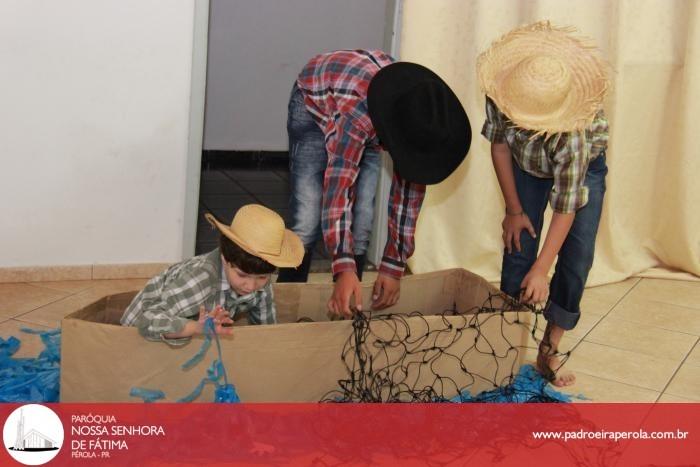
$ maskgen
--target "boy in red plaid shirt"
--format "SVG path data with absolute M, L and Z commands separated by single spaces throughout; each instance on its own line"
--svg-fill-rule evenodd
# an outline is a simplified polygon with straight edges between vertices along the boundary
M 351 316 L 351 296 L 358 311 L 362 309 L 360 281 L 373 221 L 374 199 L 380 167 L 380 149 L 385 148 L 392 158 L 394 171 L 388 208 L 388 237 L 374 287 L 372 309 L 382 309 L 397 303 L 406 260 L 413 254 L 415 226 L 427 184 L 439 183 L 454 171 L 467 154 L 472 137 L 467 116 L 454 93 L 435 73 L 420 65 L 396 61 L 381 51 L 345 50 L 315 56 L 304 68 L 295 83 L 289 103 L 288 131 L 290 140 L 291 228 L 303 241 L 306 253 L 300 268 L 280 269 L 279 282 L 303 282 L 307 280 L 313 247 L 321 232 L 327 250 L 331 254 L 335 288 L 327 307 L 332 313 Z

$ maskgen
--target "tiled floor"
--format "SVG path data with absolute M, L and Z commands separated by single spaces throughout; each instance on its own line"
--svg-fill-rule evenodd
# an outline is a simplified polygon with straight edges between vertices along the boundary
M 577 374 L 577 383 L 565 391 L 576 395 L 580 394 L 593 401 L 654 401 L 677 402 L 700 401 L 700 282 L 632 278 L 620 283 L 586 289 L 582 303 L 583 317 L 576 329 L 565 336 L 560 350 L 574 349 L 567 366 Z M 63 316 L 105 295 L 139 289 L 146 279 L 130 280 L 101 280 L 0 284 L 0 337 L 18 336 L 23 342 L 18 357 L 35 356 L 43 347 L 38 337 L 19 332 L 19 328 L 26 326 L 37 329 L 58 327 Z M 330 274 L 313 274 L 312 281 L 330 281 Z M 375 273 L 368 273 L 365 281 L 373 281 Z
M 263 164 L 251 164 L 245 161 L 238 166 L 227 164 L 229 168 L 204 167 L 201 173 L 196 252 L 200 254 L 210 251 L 217 246 L 218 232 L 210 227 L 203 214 L 210 212 L 223 222 L 229 223 L 238 209 L 244 205 L 254 203 L 261 204 L 279 213 L 289 226 L 289 199 L 290 195 L 288 166 L 278 160 L 273 163 Z M 330 272 L 330 260 L 321 241 L 318 241 L 314 251 L 311 272 Z

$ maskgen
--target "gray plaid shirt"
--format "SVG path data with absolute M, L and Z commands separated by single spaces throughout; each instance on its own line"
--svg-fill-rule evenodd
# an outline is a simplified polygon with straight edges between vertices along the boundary
M 224 271 L 220 252 L 218 248 L 209 253 L 191 258 L 171 266 L 167 270 L 150 280 L 143 289 L 138 293 L 122 316 L 121 324 L 125 326 L 136 326 L 144 337 L 150 340 L 163 340 L 172 345 L 185 345 L 190 338 L 166 339 L 163 334 L 180 332 L 189 320 L 198 318 L 200 306 L 204 305 L 208 312 L 218 304 L 227 310 L 232 319 L 238 313 L 247 313 L 250 324 L 274 324 L 277 320 L 271 281 L 262 288 L 248 295 L 240 296 L 230 287 Z

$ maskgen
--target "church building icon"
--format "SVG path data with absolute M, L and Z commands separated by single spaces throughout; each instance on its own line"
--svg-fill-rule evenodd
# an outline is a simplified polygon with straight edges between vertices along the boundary
M 32 429 L 25 433 L 24 420 L 24 414 L 20 410 L 20 416 L 17 425 L 17 434 L 14 446 L 8 449 L 19 451 L 50 451 L 60 449 L 56 442 L 35 429 Z

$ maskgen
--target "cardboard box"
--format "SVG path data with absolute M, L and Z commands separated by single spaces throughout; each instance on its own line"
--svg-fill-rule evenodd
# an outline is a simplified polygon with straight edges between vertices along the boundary
M 221 337 L 222 354 L 229 378 L 235 385 L 243 402 L 319 401 L 330 392 L 339 388 L 338 381 L 349 376 L 346 364 L 352 368 L 352 353 L 343 361 L 341 354 L 353 331 L 351 320 L 330 321 L 326 313 L 326 304 L 332 292 L 332 284 L 275 284 L 275 291 L 279 324 L 236 327 L 233 336 Z M 529 344 L 529 313 L 515 312 L 480 314 L 478 320 L 483 339 L 475 345 L 476 329 L 469 327 L 456 334 L 456 329 L 465 327 L 465 320 L 475 320 L 474 315 L 440 316 L 446 310 L 473 311 L 498 291 L 481 277 L 460 268 L 404 277 L 399 303 L 381 313 L 404 314 L 419 310 L 424 316 L 406 317 L 398 330 L 381 321 L 372 321 L 371 328 L 375 334 L 367 344 L 371 350 L 376 348 L 376 339 L 387 339 L 396 332 L 429 338 L 414 340 L 413 349 L 424 350 L 451 342 L 450 353 L 460 356 L 471 374 L 463 372 L 457 359 L 447 358 L 436 362 L 431 371 L 452 378 L 459 387 L 467 386 L 472 394 L 507 383 L 508 376 L 519 369 L 524 351 L 516 350 Z M 164 390 L 168 401 L 174 401 L 190 393 L 206 374 L 206 370 L 217 356 L 215 346 L 211 347 L 204 360 L 186 372 L 180 367 L 199 350 L 203 338 L 197 337 L 184 347 L 173 348 L 162 342 L 150 342 L 141 337 L 136 328 L 119 326 L 119 318 L 136 291 L 106 297 L 67 316 L 62 322 L 61 402 L 114 401 L 141 401 L 128 395 L 132 387 Z M 434 373 L 410 371 L 405 380 L 428 386 L 434 383 Z M 374 356 L 376 368 L 380 366 L 380 358 L 391 361 L 399 350 L 394 348 L 379 352 Z M 208 384 L 198 401 L 213 402 L 213 386 Z M 365 303 L 369 303 L 372 283 L 363 284 Z M 419 351 L 411 354 L 407 361 L 424 359 L 428 353 Z M 445 395 L 456 396 L 456 389 L 444 388 Z M 310 318 L 314 322 L 296 322 L 301 318 Z M 502 302 L 498 297 L 493 306 L 498 308 Z M 428 329 L 443 331 L 428 335 Z

